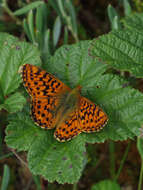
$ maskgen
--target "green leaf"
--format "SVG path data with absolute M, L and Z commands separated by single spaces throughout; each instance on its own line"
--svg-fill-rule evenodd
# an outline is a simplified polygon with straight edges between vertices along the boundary
M 92 186 L 91 190 L 121 190 L 120 186 L 115 182 L 110 180 L 104 180 L 102 181 L 101 181 L 96 184 Z
M 142 133 L 140 137 L 138 137 L 137 142 L 137 147 L 142 160 L 143 160 L 143 142 Z M 142 128 L 141 127 L 141 129 L 142 129 Z
M 61 21 L 59 16 L 58 16 L 55 21 L 53 31 L 53 42 L 54 48 L 57 44 L 60 36 L 61 30 Z
M 112 74 L 107 74 L 102 76 L 98 79 L 98 83 L 99 87 L 89 91 L 91 95 L 90 96 L 89 98 L 94 102 L 98 104 L 104 109 L 107 114 L 109 118 L 108 124 L 106 125 L 104 129 L 99 132 L 95 134 L 91 134 L 87 135 L 87 141 L 92 143 L 97 142 L 102 142 L 107 139 L 110 139 L 115 141 L 120 140 L 126 140 L 127 138 L 131 138 L 131 140 L 134 136 L 138 136 L 140 134 L 140 130 L 139 130 L 142 124 L 143 120 L 142 112 L 143 106 L 143 94 L 136 90 L 129 87 L 124 87 L 129 84 L 124 80 L 117 76 L 111 75 Z
M 25 112 L 22 112 L 9 116 L 9 124 L 6 129 L 6 135 L 7 133 L 6 140 L 5 138 L 7 144 L 12 148 L 17 149 L 20 151 L 29 150 L 29 149 L 34 141 L 36 141 L 39 130 L 40 129 L 36 126 L 34 124 L 30 117 L 25 114 Z
M 2 179 L 1 188 L 1 190 L 7 190 L 8 188 L 8 186 L 10 178 L 10 171 L 9 166 L 5 164 L 4 167 L 4 171 Z
M 132 14 L 128 16 L 123 19 L 122 20 L 125 27 L 133 31 L 135 31 L 142 35 L 143 33 L 143 13 L 135 13 L 133 14 Z
M 88 48 L 90 47 L 90 41 L 85 41 L 72 45 L 65 45 L 56 51 L 55 55 L 51 58 L 51 63 L 47 64 L 48 71 L 54 74 L 64 82 L 66 83 L 73 88 L 80 84 L 83 88 L 81 89 L 85 90 L 96 85 L 98 85 L 98 78 L 104 73 L 108 66 L 105 64 L 100 64 L 97 60 L 97 64 L 95 61 L 89 54 Z
M 124 71 L 128 71 L 130 72 L 137 77 L 142 77 L 143 75 L 143 55 L 142 57 L 143 51 L 142 47 L 143 45 L 143 35 L 140 34 L 132 30 L 122 30 L 120 31 L 112 31 L 111 33 L 102 36 L 97 39 L 93 40 L 92 44 L 90 48 L 90 54 L 96 58 L 97 60 L 97 58 L 105 62 L 109 65 L 119 70 Z
M 120 27 L 119 18 L 119 16 L 116 10 L 113 6 L 109 4 L 107 10 L 108 15 L 112 30 L 117 29 L 121 28 Z
M 9 112 L 13 113 L 19 111 L 23 108 L 23 106 L 26 102 L 26 100 L 23 95 L 22 95 L 18 92 L 17 92 L 13 94 L 6 99 L 5 99 L 4 103 L 3 107 L 4 105 L 3 109 L 4 108 Z
M 77 36 L 77 21 L 76 16 L 75 9 L 73 5 L 71 0 L 68 1 L 64 1 L 65 5 L 65 9 L 67 9 L 71 18 L 71 21 L 73 29 Z
M 55 139 L 53 137 L 53 130 L 44 130 L 37 126 L 35 126 L 31 119 L 23 112 L 15 115 L 10 118 L 10 123 L 7 128 L 6 133 L 7 134 L 6 138 L 6 142 L 10 147 L 15 148 L 19 150 L 28 150 L 28 157 L 29 167 L 34 174 L 38 174 L 43 176 L 51 182 L 56 181 L 60 183 L 73 183 L 79 179 L 84 166 L 85 152 L 85 143 L 84 138 L 80 136 L 76 138 L 69 142 L 64 143 L 60 143 Z
M 69 142 L 63 143 L 61 143 L 53 139 L 53 132 L 50 133 L 50 131 L 46 132 L 44 131 L 40 131 L 42 132 L 38 134 L 36 141 L 32 145 L 28 154 L 29 167 L 34 174 L 40 174 L 50 182 L 52 182 L 56 180 L 57 182 L 62 184 L 66 182 L 69 183 L 73 183 L 79 180 L 82 171 L 84 166 L 84 161 L 85 147 L 84 140 L 85 139 L 80 136 L 73 140 Z
M 19 67 L 24 64 L 28 63 L 38 65 L 41 63 L 39 53 L 36 47 L 25 42 L 19 42 L 18 39 L 12 36 L 5 33 L 0 33 L 0 50 L 1 48 L 0 55 L 0 88 L 4 96 L 6 96 L 15 91 L 18 87 L 20 83 L 20 76 L 18 73 Z
M 14 15 L 17 16 L 24 14 L 31 10 L 36 8 L 43 4 L 43 1 L 37 1 L 32 3 L 31 3 L 22 8 L 17 10 L 17 11 L 14 12 Z
M 33 11 L 31 10 L 28 15 L 28 21 L 29 31 L 31 35 L 32 41 L 33 43 L 36 42 L 35 38 L 34 25 L 34 20 Z
M 29 29 L 29 25 L 27 24 L 27 20 L 25 18 L 23 21 L 23 27 L 27 36 L 32 43 L 32 37 Z
M 130 0 L 123 0 L 124 11 L 126 16 L 130 15 L 132 11 L 129 1 Z

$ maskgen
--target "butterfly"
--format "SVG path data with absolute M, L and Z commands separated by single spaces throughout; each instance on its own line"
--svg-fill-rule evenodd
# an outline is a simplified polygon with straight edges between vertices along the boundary
M 51 129 L 55 128 L 54 136 L 58 141 L 62 142 L 70 140 L 78 135 L 83 132 L 87 133 L 91 133 L 99 130 L 103 128 L 107 122 L 108 118 L 105 112 L 97 105 L 96 105 L 91 101 L 80 94 L 81 87 L 79 86 L 71 90 L 68 86 L 51 74 L 43 70 L 36 66 L 28 64 L 24 64 L 26 65 L 21 66 L 20 70 L 24 86 L 31 97 L 31 112 L 32 118 L 37 125 L 45 129 Z

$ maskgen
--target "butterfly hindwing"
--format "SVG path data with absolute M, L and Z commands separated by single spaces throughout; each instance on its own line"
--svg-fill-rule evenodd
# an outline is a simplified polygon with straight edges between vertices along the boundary
M 55 138 L 60 141 L 62 142 L 70 140 L 75 137 L 79 134 L 81 133 L 80 125 L 78 119 L 78 111 L 77 109 L 75 110 L 69 114 L 68 118 L 59 125 L 56 129 L 54 133 Z
M 90 133 L 93 132 L 98 131 L 103 128 L 105 124 L 106 124 L 108 119 L 107 116 L 101 108 L 86 98 L 81 96 L 80 100 L 79 113 L 79 121 L 81 128 L 82 132 Z

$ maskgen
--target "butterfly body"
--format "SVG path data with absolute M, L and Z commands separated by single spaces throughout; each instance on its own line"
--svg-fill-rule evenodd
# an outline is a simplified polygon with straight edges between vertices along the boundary
M 86 98 L 80 95 L 80 86 L 73 89 L 71 89 L 66 85 L 58 79 L 51 74 L 33 65 L 26 64 L 21 67 L 20 71 L 22 75 L 23 83 L 32 100 L 31 108 L 31 112 L 32 118 L 36 124 L 43 128 L 47 129 L 51 129 L 55 128 L 54 137 L 61 142 L 67 141 L 75 137 L 82 132 L 91 133 L 99 130 L 104 127 L 108 120 L 107 116 L 101 108 Z
M 60 97 L 57 98 L 59 98 L 59 102 L 55 109 L 53 109 L 53 113 L 55 118 L 55 124 L 53 124 L 53 128 L 58 128 L 61 124 L 61 123 L 65 122 L 65 121 L 69 116 L 78 106 L 79 99 L 80 97 L 79 89 L 78 87 L 74 89 L 73 90 L 64 92 Z

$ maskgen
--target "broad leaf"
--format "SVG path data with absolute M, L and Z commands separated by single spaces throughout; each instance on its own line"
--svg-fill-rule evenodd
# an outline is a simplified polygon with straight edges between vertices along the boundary
M 134 136 L 138 136 L 140 133 L 140 128 L 143 122 L 143 117 L 142 113 L 143 109 L 143 94 L 136 90 L 129 87 L 125 87 L 128 83 L 124 80 L 117 76 L 111 75 L 112 74 L 107 74 L 103 76 L 102 75 L 98 82 L 99 83 L 99 87 L 92 90 L 91 91 L 90 99 L 100 105 L 104 109 L 107 114 L 109 118 L 109 120 L 107 126 L 102 130 L 95 134 L 90 134 L 86 135 L 87 137 L 87 141 L 90 142 L 102 142 L 105 140 L 110 139 L 115 141 L 118 140 L 126 140 L 127 138 L 131 138 L 131 140 Z
M 5 98 L 4 104 L 0 105 L 1 106 L 9 112 L 13 113 L 14 112 L 20 111 L 23 107 L 23 106 L 26 102 L 26 98 L 25 100 L 24 96 L 17 92 L 18 93 L 15 93 L 10 96 L 6 99 Z
M 84 166 L 85 154 L 85 143 L 84 138 L 80 136 L 76 138 L 69 142 L 63 143 L 58 142 L 57 140 L 53 138 L 53 130 L 44 130 L 37 126 L 33 123 L 29 116 L 23 113 L 19 113 L 10 118 L 11 121 L 7 128 L 6 132 L 7 136 L 6 137 L 6 141 L 9 146 L 13 148 L 17 148 L 19 150 L 28 150 L 28 158 L 29 166 L 31 170 L 34 174 L 40 174 L 51 182 L 56 180 L 60 183 L 73 183 L 79 180 Z
M 5 33 L 0 33 L 0 50 L 1 48 L 0 55 L 0 89 L 3 96 L 6 96 L 15 91 L 18 87 L 20 83 L 20 76 L 18 73 L 19 66 L 27 63 L 32 64 L 40 65 L 40 57 L 37 48 L 30 44 L 25 42 L 19 42 L 18 39 L 12 36 Z
M 136 14 L 132 14 L 126 17 L 122 20 L 125 27 L 133 31 L 135 31 L 141 34 L 142 36 L 143 32 L 143 13 L 134 13 Z
M 36 140 L 38 131 L 37 125 L 36 127 L 33 122 L 30 117 L 31 116 L 27 116 L 24 112 L 20 112 L 20 113 L 12 115 L 9 118 L 9 124 L 6 129 L 6 135 L 7 133 L 6 140 L 7 144 L 12 148 L 18 149 L 20 151 L 25 150 L 29 150 L 29 149 L 34 141 Z
M 84 138 L 80 136 L 76 138 L 69 142 L 63 143 L 61 143 L 57 141 L 53 138 L 53 131 L 47 131 L 49 132 L 41 131 L 38 135 L 35 141 L 32 145 L 29 152 L 28 153 L 28 158 L 29 164 L 31 171 L 35 174 L 40 174 L 50 182 L 52 182 L 56 180 L 58 183 L 73 183 L 79 180 L 81 174 L 84 167 L 85 153 L 85 147 Z
M 124 71 L 128 71 L 130 72 L 137 77 L 142 77 L 143 75 L 143 47 L 143 35 L 139 33 L 134 30 L 129 30 L 125 29 L 127 30 L 115 31 L 111 32 L 108 34 L 102 36 L 97 39 L 93 40 L 93 41 L 90 48 L 90 54 L 97 59 L 101 60 L 106 63 L 112 67 L 116 68 L 118 70 Z

